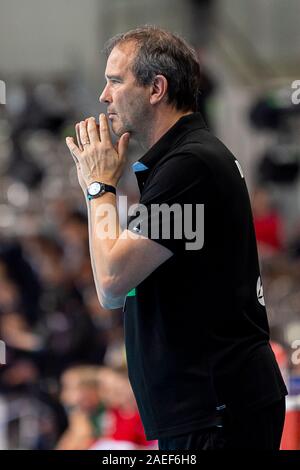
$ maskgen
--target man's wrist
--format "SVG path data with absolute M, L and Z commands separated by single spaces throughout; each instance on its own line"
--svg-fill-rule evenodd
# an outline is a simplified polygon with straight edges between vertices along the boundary
M 91 186 L 89 185 L 95 182 L 100 182 L 110 186 L 117 187 L 118 181 L 114 180 L 110 178 L 98 176 L 94 176 L 96 177 L 91 177 L 89 178 L 87 184 L 86 182 L 87 187 Z
M 108 184 L 102 181 L 94 181 L 88 186 L 87 191 L 87 197 L 89 200 L 101 197 L 106 193 L 112 193 L 116 195 L 116 187 L 111 184 Z

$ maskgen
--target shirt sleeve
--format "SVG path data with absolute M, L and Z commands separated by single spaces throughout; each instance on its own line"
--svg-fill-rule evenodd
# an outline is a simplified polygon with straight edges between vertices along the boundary
M 128 229 L 144 236 L 164 246 L 174 253 L 179 253 L 189 249 L 199 249 L 204 245 L 201 241 L 204 236 L 204 205 L 207 198 L 210 177 L 209 168 L 194 154 L 179 154 L 171 157 L 157 168 L 149 183 L 146 184 L 141 196 L 140 202 L 133 214 L 129 214 Z

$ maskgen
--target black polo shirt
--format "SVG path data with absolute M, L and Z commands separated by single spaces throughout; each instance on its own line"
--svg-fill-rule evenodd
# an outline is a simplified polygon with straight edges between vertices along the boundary
M 216 408 L 225 405 L 233 413 L 259 408 L 279 399 L 287 392 L 269 343 L 269 329 L 261 282 L 252 214 L 247 190 L 241 167 L 233 155 L 206 127 L 199 112 L 182 117 L 138 162 L 133 165 L 141 192 L 140 202 L 150 210 L 153 204 L 179 204 L 183 209 L 188 206 L 193 208 L 196 225 L 197 205 L 205 208 L 202 223 L 204 242 L 201 249 L 187 249 L 187 242 L 191 242 L 189 232 L 179 240 L 172 231 L 168 240 L 163 235 L 152 237 L 149 229 L 147 236 L 171 250 L 173 255 L 127 296 L 124 309 L 125 340 L 129 376 L 148 440 L 185 433 L 213 425 L 216 421 Z M 143 232 L 141 220 L 134 227 L 131 222 L 137 218 L 132 216 L 128 221 L 130 230 Z M 154 223 L 150 215 L 144 216 L 150 225 Z

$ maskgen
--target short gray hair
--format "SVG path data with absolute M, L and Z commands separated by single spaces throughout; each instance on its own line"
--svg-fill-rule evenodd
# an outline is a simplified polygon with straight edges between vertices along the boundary
M 200 68 L 196 53 L 192 47 L 183 39 L 177 35 L 158 27 L 146 25 L 124 33 L 118 34 L 108 40 L 104 48 L 107 59 L 113 48 L 132 41 L 136 44 L 137 51 L 131 67 L 132 72 L 139 84 L 146 86 L 152 83 L 156 75 L 161 74 L 168 80 L 168 88 L 167 95 L 169 104 L 173 104 L 178 110 L 187 111 L 197 111 L 197 103 L 200 90 L 200 83 L 201 79 Z

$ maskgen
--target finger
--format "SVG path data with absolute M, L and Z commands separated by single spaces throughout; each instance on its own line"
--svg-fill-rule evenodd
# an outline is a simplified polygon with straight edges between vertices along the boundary
M 79 161 L 80 156 L 81 152 L 80 150 L 75 143 L 73 138 L 71 137 L 67 137 L 66 139 L 66 143 L 74 159 L 75 163 L 78 163 Z
M 83 151 L 83 147 L 80 139 L 80 133 L 79 124 L 78 122 L 75 126 L 76 134 L 77 144 L 80 150 Z
M 74 154 L 70 151 L 72 157 L 77 167 L 78 164 L 79 166 L 79 161 L 77 157 L 74 155 L 76 154 Z
M 79 126 L 80 138 L 83 148 L 85 145 L 85 144 L 89 143 L 89 139 L 86 126 L 86 122 L 85 121 L 81 121 Z
M 97 123 L 95 119 L 95 123 L 98 134 L 98 138 L 100 142 L 101 141 L 100 136 L 100 127 L 98 123 Z M 85 119 L 86 124 L 87 124 L 88 120 L 89 119 Z
M 118 143 L 118 153 L 121 158 L 126 158 L 127 151 L 129 143 L 130 137 L 130 133 L 127 132 L 122 135 Z
M 92 117 L 87 120 L 87 130 L 89 139 L 91 143 L 96 143 L 100 141 L 99 136 L 98 130 L 96 126 L 96 122 L 94 117 Z
M 102 143 L 112 146 L 111 138 L 108 124 L 106 116 L 102 113 L 99 117 L 100 129 L 100 137 Z

